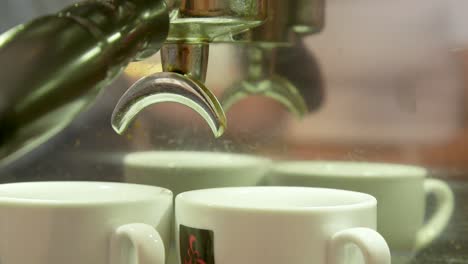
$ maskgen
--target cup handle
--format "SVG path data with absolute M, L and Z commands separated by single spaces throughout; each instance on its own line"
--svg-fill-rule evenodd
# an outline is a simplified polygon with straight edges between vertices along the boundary
M 343 251 L 346 245 L 353 244 L 357 246 L 361 251 L 366 264 L 391 264 L 391 257 L 389 248 L 384 238 L 379 233 L 372 229 L 368 228 L 351 228 L 335 233 L 331 239 L 328 254 L 330 264 L 338 264 L 345 263 L 344 259 Z
M 132 263 L 131 258 L 136 258 L 136 264 L 164 264 L 165 260 L 165 251 L 164 244 L 158 232 L 151 225 L 136 223 L 138 224 L 129 224 L 118 227 L 112 235 L 110 243 L 110 253 L 109 264 L 123 264 Z M 134 254 L 131 253 L 133 250 Z
M 452 215 L 454 208 L 454 196 L 452 191 L 448 185 L 444 182 L 439 180 L 433 179 L 426 179 L 424 183 L 424 188 L 426 195 L 434 194 L 436 199 L 436 209 L 434 213 L 421 229 L 417 235 L 415 246 L 416 251 L 420 250 L 425 247 L 432 242 L 435 238 L 439 236 L 444 229 L 448 223 Z

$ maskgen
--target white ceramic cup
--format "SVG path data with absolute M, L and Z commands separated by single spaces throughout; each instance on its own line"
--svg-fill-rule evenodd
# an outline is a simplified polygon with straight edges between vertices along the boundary
M 94 182 L 32 182 L 28 183 L 0 184 L 0 264 L 7 264 L 149 264 L 163 264 L 165 260 L 165 244 L 169 243 L 173 199 L 171 191 L 162 188 L 129 184 Z
M 340 190 L 296 187 L 236 187 L 199 190 L 182 193 L 176 197 L 176 209 L 177 243 L 179 255 L 179 263 L 215 264 L 312 264 L 338 264 L 347 263 L 390 264 L 390 252 L 384 239 L 376 231 L 376 199 L 367 194 Z
M 378 209 L 378 230 L 386 239 L 392 251 L 415 252 L 425 247 L 440 235 L 451 217 L 454 205 L 453 193 L 447 184 L 439 180 L 426 178 L 428 171 L 422 167 L 404 165 L 356 162 L 320 161 L 298 161 L 296 162 L 285 162 L 275 164 L 267 180 L 270 185 L 289 186 L 299 186 L 335 188 L 367 193 L 377 198 L 379 204 Z M 428 220 L 424 222 L 426 203 L 426 198 L 430 193 L 435 195 L 437 207 Z
M 153 152 L 140 152 L 129 154 L 124 157 L 124 176 L 126 182 L 159 186 L 170 189 L 176 195 L 182 192 L 199 189 L 222 187 L 253 186 L 257 185 L 263 178 L 269 170 L 270 160 L 263 158 L 249 155 L 211 152 L 183 151 L 155 151 Z
M 192 190 L 221 187 L 254 186 L 258 184 L 263 180 L 271 165 L 271 160 L 250 155 L 209 152 L 187 151 L 152 151 L 150 152 L 138 152 L 129 154 L 124 157 L 124 181 L 126 182 L 164 187 L 173 191 L 174 195 Z M 168 256 L 169 263 L 175 263 L 177 258 L 177 254 L 174 246 L 172 246 Z

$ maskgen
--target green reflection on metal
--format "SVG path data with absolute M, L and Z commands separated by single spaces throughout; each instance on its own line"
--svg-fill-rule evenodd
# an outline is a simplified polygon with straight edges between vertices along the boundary
M 157 52 L 167 37 L 169 29 L 169 13 L 163 0 L 115 0 L 111 2 L 89 1 L 72 5 L 58 14 L 42 17 L 14 28 L 0 36 L 0 85 L 1 89 L 0 110 L 0 162 L 4 165 L 27 153 L 59 132 L 93 101 L 100 90 L 111 82 L 126 66 L 132 60 L 145 58 Z

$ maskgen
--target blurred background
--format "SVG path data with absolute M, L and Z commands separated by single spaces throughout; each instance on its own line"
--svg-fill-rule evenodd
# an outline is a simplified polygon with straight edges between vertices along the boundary
M 104 90 L 93 106 L 50 142 L 0 172 L 2 182 L 40 180 L 102 180 L 119 181 L 121 177 L 120 156 L 127 152 L 159 149 L 182 150 L 202 150 L 250 153 L 281 159 L 376 161 L 421 165 L 430 168 L 433 176 L 449 182 L 456 196 L 456 208 L 451 223 L 442 237 L 416 256 L 420 263 L 467 263 L 468 255 L 468 183 L 468 79 L 468 0 L 327 0 L 326 25 L 322 33 L 304 38 L 295 48 L 280 52 L 277 64 L 280 73 L 288 78 L 307 96 L 320 96 L 320 102 L 304 120 L 298 120 L 281 105 L 264 97 L 250 97 L 234 105 L 227 114 L 228 128 L 226 135 L 219 139 L 213 139 L 210 130 L 199 116 L 183 106 L 172 104 L 157 105 L 146 110 L 123 137 L 116 135 L 109 124 L 114 105 L 127 88 L 142 77 L 162 70 L 158 54 L 147 60 L 132 64 L 111 86 Z M 225 44 L 212 45 L 207 85 L 220 97 L 224 90 L 245 77 L 238 57 L 244 47 Z M 75 1 L 65 0 L 3 0 L 0 10 L 0 32 L 38 16 L 55 12 Z

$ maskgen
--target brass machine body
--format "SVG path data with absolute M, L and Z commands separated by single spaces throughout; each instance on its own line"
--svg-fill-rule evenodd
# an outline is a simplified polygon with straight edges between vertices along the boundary
M 138 82 L 124 95 L 116 107 L 112 120 L 113 127 L 119 133 L 123 133 L 134 117 L 147 106 L 155 103 L 173 101 L 187 105 L 202 115 L 218 137 L 222 134 L 226 125 L 224 113 L 220 103 L 203 83 L 206 75 L 210 42 L 224 42 L 241 43 L 258 41 L 255 36 L 261 33 L 245 34 L 270 19 L 269 24 L 274 25 L 278 18 L 274 13 L 276 7 L 269 5 L 269 0 L 111 0 L 106 1 L 88 1 L 70 6 L 58 14 L 42 17 L 14 28 L 0 36 L 0 165 L 5 165 L 23 155 L 49 139 L 72 121 L 75 116 L 93 101 L 100 89 L 108 85 L 131 61 L 145 59 L 162 49 L 163 68 L 166 73 L 157 73 Z M 308 15 L 294 15 L 301 23 L 292 23 L 307 32 L 308 24 L 318 24 Z M 305 10 L 300 6 L 308 6 L 318 0 L 305 0 L 283 1 L 277 3 L 287 2 L 297 10 Z M 282 27 L 290 27 L 289 23 L 281 22 Z M 270 26 L 271 32 L 276 33 L 275 26 Z M 268 43 L 268 38 L 260 37 Z M 323 10 L 314 11 L 323 14 Z

